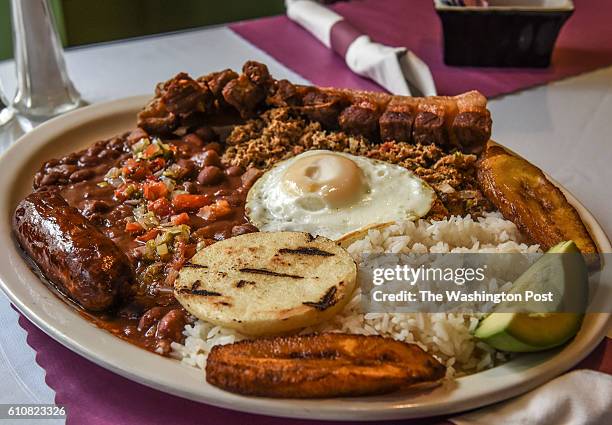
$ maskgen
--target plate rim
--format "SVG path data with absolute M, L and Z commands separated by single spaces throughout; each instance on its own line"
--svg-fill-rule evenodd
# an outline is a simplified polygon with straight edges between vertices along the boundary
M 591 313 L 585 320 L 589 327 L 580 331 L 578 338 L 560 350 L 518 357 L 518 360 L 528 357 L 529 361 L 517 362 L 513 360 L 501 366 L 456 380 L 455 395 L 437 403 L 421 403 L 401 394 L 377 397 L 343 398 L 319 400 L 275 399 L 241 396 L 223 391 L 211 386 L 202 380 L 199 391 L 188 390 L 185 383 L 181 386 L 174 385 L 167 379 L 161 379 L 151 370 L 142 369 L 161 360 L 173 366 L 165 366 L 170 371 L 187 376 L 201 371 L 151 353 L 123 341 L 79 317 L 82 323 L 76 327 L 79 332 L 91 333 L 95 341 L 116 341 L 120 352 L 145 359 L 131 368 L 119 356 L 106 358 L 103 352 L 91 349 L 92 341 L 83 342 L 69 334 L 60 319 L 54 319 L 50 312 L 41 311 L 47 301 L 52 306 L 58 303 L 66 307 L 59 310 L 71 318 L 79 314 L 50 292 L 29 268 L 17 249 L 10 225 L 11 206 L 9 202 L 15 175 L 12 171 L 17 170 L 20 164 L 27 164 L 27 153 L 33 153 L 47 145 L 52 138 L 77 126 L 114 114 L 132 113 L 150 99 L 150 95 L 140 95 L 89 105 L 48 121 L 18 139 L 0 157 L 0 202 L 4 215 L 0 221 L 0 239 L 8 248 L 8 255 L 0 260 L 0 287 L 17 309 L 32 323 L 63 346 L 112 372 L 149 387 L 184 398 L 216 406 L 244 412 L 292 418 L 363 421 L 367 420 L 402 419 L 449 414 L 484 406 L 524 393 L 568 370 L 589 354 L 605 336 L 612 317 L 606 313 Z M 599 224 L 589 211 L 567 190 L 551 179 L 559 187 L 587 224 L 602 252 L 612 252 L 610 242 Z M 36 291 L 24 295 L 27 289 L 20 286 L 33 276 L 53 298 L 32 301 Z M 520 380 L 516 376 L 504 377 L 504 386 L 495 372 L 508 367 L 524 367 L 528 365 Z M 472 381 L 492 379 L 491 386 L 484 390 L 474 391 Z M 542 363 L 529 366 L 531 360 Z M 90 144 L 96 140 L 86 140 Z

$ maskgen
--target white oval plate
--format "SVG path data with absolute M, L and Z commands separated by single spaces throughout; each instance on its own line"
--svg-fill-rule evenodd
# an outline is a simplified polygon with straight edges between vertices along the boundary
M 467 410 L 493 403 L 518 395 L 544 383 L 572 367 L 594 349 L 606 333 L 609 314 L 591 314 L 586 318 L 579 334 L 570 344 L 559 350 L 521 356 L 501 366 L 456 380 L 454 384 L 419 393 L 398 393 L 373 397 L 302 400 L 244 397 L 220 390 L 207 384 L 202 371 L 140 349 L 115 337 L 91 324 L 53 294 L 28 267 L 13 239 L 10 222 L 13 210 L 17 203 L 31 191 L 32 177 L 44 160 L 83 148 L 100 139 L 113 136 L 134 127 L 136 114 L 148 98 L 139 96 L 94 105 L 77 110 L 43 124 L 17 141 L 0 159 L 0 244 L 6 249 L 0 260 L 0 276 L 2 289 L 16 307 L 32 322 L 50 336 L 68 348 L 101 366 L 137 382 L 174 395 L 230 409 L 269 415 L 313 419 L 356 420 L 377 420 L 432 416 Z M 565 192 L 571 203 L 576 206 L 603 252 L 612 252 L 612 248 L 603 231 L 588 211 L 572 195 Z

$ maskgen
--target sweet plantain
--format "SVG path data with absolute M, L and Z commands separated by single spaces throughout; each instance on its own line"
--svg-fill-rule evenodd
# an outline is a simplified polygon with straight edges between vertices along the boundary
M 477 178 L 481 189 L 485 194 L 501 212 L 505 218 L 510 220 L 534 242 L 539 244 L 544 251 L 565 240 L 573 240 L 583 254 L 597 254 L 597 248 L 575 208 L 569 204 L 563 193 L 547 179 L 541 170 L 527 161 L 510 153 L 500 146 L 489 142 L 477 166 Z
M 225 390 L 241 394 L 282 398 L 313 398 L 368 395 L 388 393 L 411 385 L 436 382 L 445 377 L 445 367 L 432 356 L 417 346 L 378 336 L 355 335 L 334 333 L 326 333 L 304 336 L 278 337 L 244 341 L 228 345 L 214 347 L 209 354 L 206 367 L 206 378 L 209 383 Z

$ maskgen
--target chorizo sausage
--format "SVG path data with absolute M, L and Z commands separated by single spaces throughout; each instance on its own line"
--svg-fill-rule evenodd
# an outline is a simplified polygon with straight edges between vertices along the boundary
M 134 280 L 134 270 L 126 255 L 116 246 L 112 240 L 104 235 L 74 208 L 70 206 L 56 191 L 39 191 L 31 194 L 19 203 L 13 217 L 13 229 L 21 246 L 34 261 L 48 280 L 87 310 L 100 311 L 112 307 L 119 299 L 128 297 L 132 291 Z

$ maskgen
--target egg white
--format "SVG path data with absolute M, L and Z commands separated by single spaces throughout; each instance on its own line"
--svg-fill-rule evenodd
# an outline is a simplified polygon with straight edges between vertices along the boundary
M 338 239 L 343 235 L 374 223 L 382 223 L 407 220 L 415 220 L 426 215 L 430 210 L 436 195 L 430 186 L 404 167 L 377 160 L 345 153 L 316 150 L 306 152 L 279 163 L 261 176 L 249 191 L 246 203 L 246 212 L 250 221 L 261 231 L 303 231 L 333 239 Z M 356 202 L 351 205 L 338 208 L 332 208 L 316 194 L 300 195 L 287 193 L 283 188 L 283 177 L 288 168 L 298 159 L 308 156 L 321 154 L 341 155 L 354 161 L 363 172 L 367 188 L 366 193 Z

